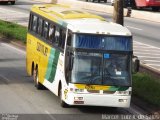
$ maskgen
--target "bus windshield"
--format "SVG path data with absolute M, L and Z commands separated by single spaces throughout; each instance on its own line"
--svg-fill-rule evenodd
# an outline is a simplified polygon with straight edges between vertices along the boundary
M 77 34 L 75 35 L 74 36 L 73 43 L 73 47 L 76 48 L 91 49 L 108 50 L 112 50 L 116 51 L 114 50 L 121 51 L 131 51 L 133 50 L 132 43 L 133 43 L 132 38 L 131 36 L 114 36 L 104 35 L 100 35 L 84 34 Z
M 129 86 L 131 85 L 130 72 L 130 63 L 131 59 L 129 55 L 121 54 L 117 54 L 99 53 L 95 53 L 79 52 L 75 52 L 73 63 L 73 68 L 71 73 L 72 78 L 71 79 L 73 83 L 91 84 L 102 85 L 106 85 L 125 86 Z
M 74 83 L 88 84 L 103 85 L 127 86 L 131 86 L 131 54 L 126 53 L 126 51 L 132 51 L 132 39 L 131 37 L 121 36 L 110 36 L 98 35 L 80 34 L 76 34 L 74 37 L 73 42 L 72 44 L 74 48 L 78 48 L 82 50 L 83 51 L 75 51 L 73 55 L 73 67 L 71 73 L 71 82 Z M 94 51 L 90 52 L 87 50 L 91 49 Z M 118 51 L 122 51 L 119 54 Z M 113 52 L 108 52 L 111 51 Z

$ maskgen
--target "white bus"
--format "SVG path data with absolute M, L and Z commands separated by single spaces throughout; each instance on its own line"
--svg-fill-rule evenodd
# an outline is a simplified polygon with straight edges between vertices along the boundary
M 104 18 L 88 13 L 79 10 L 75 10 L 67 6 L 61 5 L 55 4 L 57 5 L 51 4 L 53 5 L 39 5 L 33 6 L 30 14 L 29 27 L 27 37 L 27 55 L 26 62 L 27 70 L 28 74 L 33 76 L 37 89 L 41 89 L 44 86 L 54 93 L 55 95 L 60 96 L 61 106 L 65 107 L 69 105 L 105 106 L 116 107 L 129 107 L 130 105 L 132 88 L 132 67 L 133 45 L 132 35 L 130 31 L 126 28 L 120 25 L 111 22 L 107 22 Z

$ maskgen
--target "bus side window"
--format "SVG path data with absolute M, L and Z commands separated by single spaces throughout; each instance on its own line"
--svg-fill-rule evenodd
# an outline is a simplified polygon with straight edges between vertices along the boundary
M 61 29 L 60 28 L 60 33 L 58 45 L 60 47 L 62 47 L 62 34 L 63 30 Z
M 72 33 L 70 32 L 68 32 L 67 41 L 67 46 L 71 46 Z
M 62 42 L 61 40 L 61 46 L 64 50 L 65 41 L 66 37 L 66 30 L 64 28 L 62 31 L 61 38 Z
M 65 41 L 66 34 L 66 30 L 64 29 L 60 29 L 60 35 L 58 45 L 60 48 L 64 49 Z
M 49 23 L 46 21 L 44 21 L 43 28 L 43 37 L 46 39 L 48 39 L 49 29 Z
M 60 31 L 59 27 L 56 27 L 55 36 L 55 45 L 58 46 L 60 35 Z
M 49 30 L 49 41 L 52 43 L 54 43 L 55 39 L 55 29 L 56 29 L 55 25 L 51 24 L 50 23 Z
M 41 37 L 42 33 L 42 29 L 43 21 L 40 17 L 38 20 L 38 30 L 37 32 Z
M 31 14 L 30 13 L 29 22 L 28 30 L 32 30 L 32 27 L 33 15 Z
M 33 16 L 32 25 L 32 31 L 36 32 L 37 30 L 37 18 L 38 20 L 37 16 Z

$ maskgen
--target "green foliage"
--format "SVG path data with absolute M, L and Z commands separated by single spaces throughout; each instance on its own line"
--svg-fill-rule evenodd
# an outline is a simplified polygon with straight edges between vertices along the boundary
M 26 42 L 27 28 L 16 24 L 0 20 L 0 34 L 8 38 L 16 39 L 17 40 L 21 40 L 24 44 Z
M 160 106 L 160 82 L 154 78 L 151 76 L 147 74 L 142 73 L 138 73 L 134 75 L 133 76 L 133 94 L 138 96 L 139 97 L 152 104 L 158 106 Z M 160 78 L 159 80 L 160 81 Z

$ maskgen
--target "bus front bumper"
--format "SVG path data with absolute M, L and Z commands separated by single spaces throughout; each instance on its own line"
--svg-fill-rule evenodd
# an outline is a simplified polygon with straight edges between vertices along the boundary
M 80 94 L 72 93 L 68 93 L 67 98 L 65 101 L 67 104 L 72 105 L 79 105 L 94 106 L 100 106 L 115 107 L 120 107 L 129 108 L 130 106 L 131 96 L 126 96 L 116 95 L 100 94 Z

